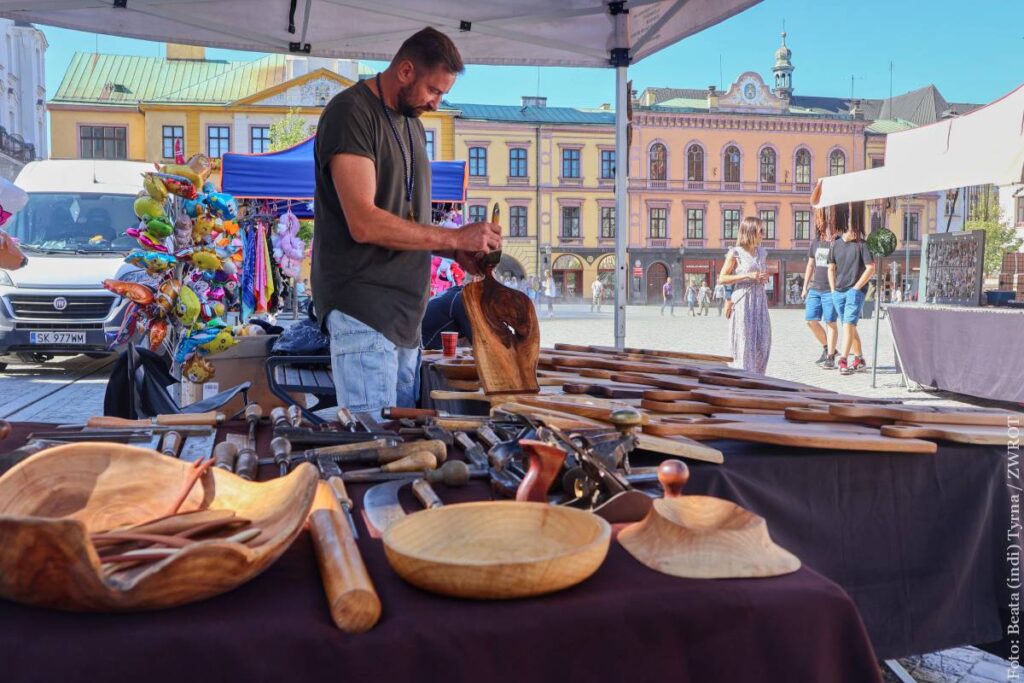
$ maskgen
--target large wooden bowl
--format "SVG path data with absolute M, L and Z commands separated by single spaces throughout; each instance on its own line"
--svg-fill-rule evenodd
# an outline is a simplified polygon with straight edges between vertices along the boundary
M 476 361 L 472 358 L 446 358 L 433 364 L 445 378 L 451 380 L 478 380 L 478 371 Z
M 392 525 L 383 538 L 387 559 L 394 570 L 409 583 L 428 591 L 461 598 L 502 599 L 539 595 L 564 589 L 581 582 L 593 574 L 606 558 L 612 529 L 606 521 L 588 512 L 540 503 L 501 501 L 458 504 L 417 512 Z
M 104 577 L 96 551 L 88 537 L 89 533 L 144 522 L 165 514 L 179 493 L 191 464 L 146 449 L 110 443 L 77 443 L 45 450 L 16 465 L 0 479 L 0 597 L 31 605 L 76 611 L 113 611 L 164 608 L 211 597 L 241 585 L 268 567 L 283 553 L 299 533 L 310 511 L 318 478 L 315 467 L 303 463 L 288 476 L 265 483 L 252 483 L 219 469 L 212 469 L 198 482 L 180 509 L 184 512 L 203 508 L 230 509 L 263 532 L 247 545 L 216 540 L 200 541 L 163 560 Z

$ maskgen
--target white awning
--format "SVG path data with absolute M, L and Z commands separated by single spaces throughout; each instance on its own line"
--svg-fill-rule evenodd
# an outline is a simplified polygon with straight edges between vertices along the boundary
M 607 67 L 612 48 L 629 48 L 632 63 L 757 4 L 761 0 L 630 0 L 618 3 L 605 0 L 489 0 L 483 3 L 464 0 L 297 0 L 293 17 L 290 11 L 293 0 L 0 0 L 0 16 L 72 29 L 156 41 L 265 52 L 301 52 L 324 57 L 389 61 L 405 38 L 428 24 L 452 36 L 466 62 L 475 64 Z M 629 12 L 612 15 L 612 8 L 625 7 Z
M 889 135 L 886 142 L 885 166 L 878 168 L 819 179 L 812 196 L 813 206 L 822 207 L 849 202 L 917 194 L 987 184 L 1006 185 L 1024 182 L 1024 84 L 997 101 L 962 116 Z

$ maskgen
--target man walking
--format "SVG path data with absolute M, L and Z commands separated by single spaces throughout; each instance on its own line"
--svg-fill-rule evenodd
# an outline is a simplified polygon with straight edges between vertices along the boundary
M 596 307 L 596 312 L 600 313 L 601 300 L 603 293 L 604 286 L 599 278 L 595 278 L 591 286 L 592 292 L 592 299 L 591 312 L 594 312 Z
M 708 316 L 711 294 L 711 290 L 706 281 L 703 281 L 699 289 L 698 294 L 699 310 L 701 315 Z
M 722 316 L 724 304 L 726 299 L 726 288 L 724 284 L 718 282 L 714 289 L 713 297 L 716 302 L 719 317 Z
M 430 169 L 421 114 L 436 109 L 465 67 L 451 39 L 433 28 L 425 28 L 404 42 L 386 70 L 339 93 L 325 107 L 318 124 L 315 149 L 316 179 L 312 278 L 315 309 L 330 337 L 332 365 L 338 405 L 354 411 L 376 411 L 388 405 L 414 406 L 419 372 L 421 324 L 429 292 L 432 253 L 454 259 L 469 272 L 478 272 L 474 256 L 501 248 L 500 227 L 483 221 L 454 229 L 431 226 Z
M 660 312 L 662 316 L 667 305 L 670 309 L 670 315 L 674 316 L 674 295 L 671 277 L 667 277 L 662 289 L 663 303 Z
M 828 257 L 828 279 L 838 317 L 843 325 L 842 347 L 838 364 L 840 374 L 847 375 L 867 367 L 862 354 L 861 342 L 856 326 L 860 317 L 867 285 L 875 270 L 873 257 L 863 238 L 863 229 L 856 217 L 852 215 L 850 222 L 841 236 L 833 241 Z M 853 360 L 847 361 L 852 349 Z

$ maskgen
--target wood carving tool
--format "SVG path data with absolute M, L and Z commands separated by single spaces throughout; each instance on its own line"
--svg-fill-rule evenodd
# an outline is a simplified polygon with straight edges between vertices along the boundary
M 351 411 L 343 406 L 337 409 L 336 415 L 338 421 L 343 430 L 350 432 L 356 432 L 357 422 Z
M 174 458 L 178 457 L 184 441 L 184 437 L 179 433 L 175 431 L 170 431 L 164 434 L 161 445 L 160 450 L 163 455 Z
M 345 522 L 342 508 L 331 488 L 324 482 L 319 482 L 308 523 L 332 619 L 338 628 L 349 633 L 362 633 L 372 628 L 378 622 L 381 612 L 381 604 L 354 540 L 350 526 Z
M 473 466 L 482 469 L 487 469 L 490 465 L 488 457 L 481 446 L 475 442 L 464 432 L 456 432 L 454 436 L 455 441 L 463 451 L 466 458 Z
M 296 405 L 289 405 L 286 412 L 293 427 L 297 428 L 301 428 L 303 424 L 303 418 L 302 409 Z
M 278 465 L 279 469 L 279 477 L 287 476 L 290 464 L 289 457 L 291 454 L 291 445 L 289 441 L 282 437 L 274 437 L 271 441 L 270 445 L 274 463 Z
M 353 503 L 348 494 L 342 475 L 342 471 L 338 464 L 329 456 L 319 456 L 313 461 L 319 470 L 322 478 L 327 484 L 341 508 L 352 533 L 353 538 L 358 538 L 358 532 L 352 514 Z
M 377 468 L 373 468 L 349 472 L 350 476 L 383 473 L 399 473 L 416 472 L 436 469 L 438 464 L 436 457 L 432 453 L 425 451 L 418 451 L 391 462 L 386 463 Z
M 248 434 L 244 446 L 240 449 L 235 466 L 235 473 L 242 478 L 250 481 L 255 478 L 259 460 L 256 451 L 256 434 L 258 425 L 263 414 L 262 407 L 256 403 L 250 403 L 245 410 L 245 417 L 248 427 Z
M 383 439 L 397 443 L 402 440 L 396 432 L 383 430 L 379 430 L 372 432 L 350 432 L 330 430 L 317 430 L 292 427 L 280 427 L 274 430 L 275 436 L 281 436 L 288 439 L 295 446 L 303 445 L 324 446 L 347 444 L 367 443 Z
M 351 453 L 355 459 L 354 462 L 365 462 L 368 453 L 373 454 L 372 459 L 368 461 L 371 465 L 377 463 L 381 449 L 401 448 L 413 445 L 399 442 L 389 439 L 377 439 L 368 441 L 331 445 L 297 452 L 293 451 L 288 459 L 290 464 L 308 461 L 312 462 L 320 456 L 329 456 L 336 461 Z M 257 463 L 261 466 L 278 464 L 273 458 L 263 458 Z M 431 445 L 418 447 L 417 450 L 429 450 L 436 452 Z M 407 454 L 411 451 L 403 451 L 403 455 Z
M 489 476 L 489 472 L 485 470 L 470 469 L 465 462 L 457 460 L 449 460 L 435 470 L 426 470 L 422 472 L 402 473 L 374 473 L 362 474 L 354 472 L 342 474 L 344 479 L 347 483 L 367 483 L 398 480 L 409 481 L 422 478 L 433 484 L 442 483 L 450 487 L 464 486 L 472 478 L 485 478 Z
M 275 430 L 282 427 L 290 427 L 291 424 L 286 411 L 284 407 L 279 406 L 272 409 L 270 416 L 272 425 Z
M 214 462 L 213 466 L 230 472 L 233 471 L 238 454 L 238 447 L 233 441 L 224 441 L 215 445 L 213 452 Z
M 90 417 L 84 424 L 77 424 L 59 425 L 59 429 L 71 429 L 85 427 L 116 428 L 145 428 L 158 425 L 169 426 L 217 426 L 225 420 L 225 415 L 219 412 L 190 413 L 159 415 L 153 418 L 133 420 L 115 417 L 101 416 Z

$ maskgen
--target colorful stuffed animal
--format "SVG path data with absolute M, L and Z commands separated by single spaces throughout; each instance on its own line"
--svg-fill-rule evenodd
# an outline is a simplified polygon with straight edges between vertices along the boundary
M 147 251 L 140 249 L 133 249 L 125 259 L 127 263 L 143 268 L 150 274 L 160 273 L 168 271 L 176 265 L 177 261 L 174 256 L 169 254 L 155 251 Z
M 273 248 L 273 255 L 280 268 L 282 274 L 287 277 L 296 278 L 300 276 L 302 263 L 306 253 L 306 244 L 297 236 L 301 226 L 297 217 L 290 210 L 281 217 L 271 239 Z

